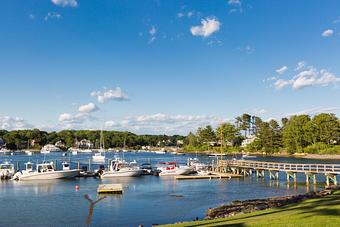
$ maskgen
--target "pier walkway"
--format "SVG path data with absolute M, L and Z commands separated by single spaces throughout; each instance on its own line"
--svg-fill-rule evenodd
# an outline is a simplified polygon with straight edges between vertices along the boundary
M 307 185 L 312 180 L 315 185 L 316 183 L 316 175 L 321 174 L 326 176 L 326 185 L 337 184 L 337 180 L 336 176 L 340 174 L 340 164 L 309 164 L 289 163 L 269 162 L 265 162 L 242 160 L 219 160 L 218 164 L 215 168 L 215 171 L 220 172 L 231 172 L 237 174 L 241 174 L 245 176 L 250 176 L 255 172 L 257 177 L 265 177 L 265 172 L 269 173 L 269 177 L 274 180 L 279 178 L 279 172 L 283 172 L 286 174 L 288 183 L 292 178 L 296 183 L 296 173 L 304 173 L 306 177 L 306 181 Z

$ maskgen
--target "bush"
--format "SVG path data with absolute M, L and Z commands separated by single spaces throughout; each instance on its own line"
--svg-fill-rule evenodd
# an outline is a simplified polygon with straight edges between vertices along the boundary
M 329 145 L 322 143 L 315 143 L 317 144 L 310 145 L 303 149 L 304 151 L 304 153 L 317 154 L 340 154 L 340 145 Z

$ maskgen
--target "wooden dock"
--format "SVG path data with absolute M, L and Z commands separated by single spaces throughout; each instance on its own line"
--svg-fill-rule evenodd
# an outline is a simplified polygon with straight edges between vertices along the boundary
M 213 173 L 215 174 L 207 175 L 183 175 L 175 176 L 175 179 L 178 180 L 186 180 L 203 179 L 224 179 L 239 178 L 243 176 L 239 174 L 225 173 Z
M 122 194 L 123 192 L 123 188 L 122 184 L 100 184 L 98 187 L 97 192 L 100 194 Z
M 268 171 L 270 180 L 278 180 L 279 176 L 279 172 L 284 172 L 287 177 L 287 182 L 289 182 L 291 178 L 296 183 L 296 174 L 301 173 L 305 174 L 306 178 L 306 184 L 309 184 L 311 180 L 316 185 L 316 175 L 321 174 L 325 176 L 327 185 L 333 184 L 337 185 L 337 180 L 336 176 L 340 174 L 340 164 L 311 164 L 289 163 L 267 162 L 252 161 L 240 160 L 219 160 L 218 164 L 214 170 L 215 172 L 240 174 L 244 176 L 250 176 L 255 172 L 257 177 L 263 178 Z

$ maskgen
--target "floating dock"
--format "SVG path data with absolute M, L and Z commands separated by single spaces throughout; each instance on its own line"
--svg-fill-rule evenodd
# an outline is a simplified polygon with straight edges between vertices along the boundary
M 98 186 L 97 193 L 100 194 L 122 194 L 123 192 L 123 188 L 122 184 L 101 184 Z
M 238 174 L 221 173 L 221 174 L 203 175 L 185 175 L 175 176 L 175 179 L 178 180 L 186 180 L 203 179 L 222 179 L 229 178 L 227 179 L 236 178 L 240 178 L 243 176 Z

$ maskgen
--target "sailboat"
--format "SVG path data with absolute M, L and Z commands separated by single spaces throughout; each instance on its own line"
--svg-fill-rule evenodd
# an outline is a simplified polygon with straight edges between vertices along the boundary
M 101 163 L 105 162 L 105 155 L 102 154 L 105 152 L 105 147 L 103 134 L 103 130 L 101 130 L 100 139 L 100 147 L 97 153 L 95 153 L 92 157 L 93 162 L 101 162 Z

